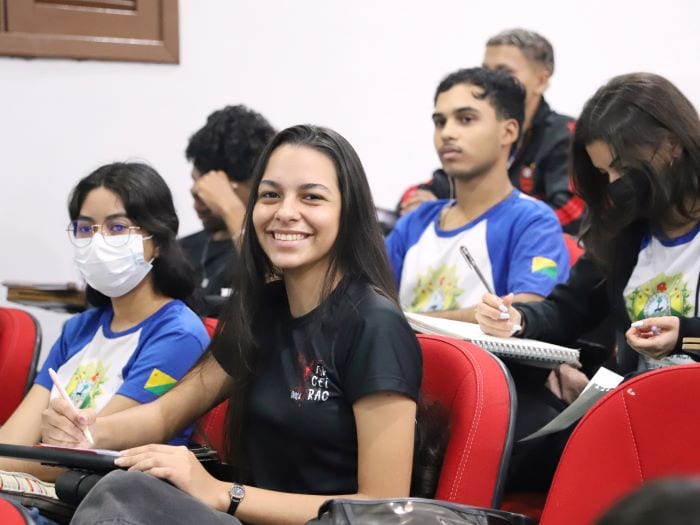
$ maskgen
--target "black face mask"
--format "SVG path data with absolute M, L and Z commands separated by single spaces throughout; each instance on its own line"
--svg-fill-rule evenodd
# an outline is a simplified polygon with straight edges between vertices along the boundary
M 628 213 L 635 218 L 648 218 L 651 211 L 651 184 L 647 176 L 642 172 L 634 169 L 608 185 L 607 190 L 611 201 L 613 205 L 618 211 Z

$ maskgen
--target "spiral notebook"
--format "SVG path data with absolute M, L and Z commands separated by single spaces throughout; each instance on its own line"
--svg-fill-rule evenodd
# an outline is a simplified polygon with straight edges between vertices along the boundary
M 408 312 L 404 312 L 409 324 L 416 332 L 428 334 L 441 335 L 466 340 L 500 357 L 514 360 L 528 365 L 546 368 L 553 368 L 562 363 L 567 363 L 579 367 L 579 350 L 530 339 L 516 338 L 504 338 L 492 336 L 483 333 L 477 324 L 451 320 Z

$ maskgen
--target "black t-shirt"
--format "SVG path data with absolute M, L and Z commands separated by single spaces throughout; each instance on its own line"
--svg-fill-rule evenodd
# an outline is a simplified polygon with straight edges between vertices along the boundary
M 231 288 L 233 277 L 233 270 L 237 260 L 237 251 L 231 239 L 217 240 L 212 240 L 210 234 L 204 230 L 185 237 L 179 240 L 181 246 L 195 268 L 195 276 L 196 282 L 205 297 L 204 315 L 217 317 L 225 298 L 221 294 L 221 288 Z
M 244 440 L 253 484 L 266 489 L 309 494 L 341 494 L 357 492 L 357 440 L 352 404 L 365 395 L 384 391 L 399 392 L 417 401 L 422 377 L 422 358 L 416 338 L 398 307 L 364 283 L 341 283 L 322 306 L 299 318 L 291 318 L 283 284 L 279 281 L 268 286 L 274 299 L 258 326 L 264 327 L 259 336 L 260 349 L 266 353 L 252 387 Z M 229 369 L 227 355 L 214 354 L 224 369 Z

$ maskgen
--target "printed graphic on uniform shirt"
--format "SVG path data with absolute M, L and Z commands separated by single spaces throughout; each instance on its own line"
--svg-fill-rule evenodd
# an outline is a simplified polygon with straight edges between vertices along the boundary
M 458 300 L 464 289 L 458 286 L 459 278 L 454 265 L 449 265 L 443 264 L 435 270 L 429 267 L 426 274 L 418 276 L 417 283 L 413 291 L 413 299 L 408 309 L 410 312 L 417 312 L 451 310 L 459 308 L 459 302 Z
M 166 373 L 156 368 L 155 367 L 144 385 L 144 389 L 158 396 L 162 395 L 173 387 L 177 382 L 177 380 Z
M 536 256 L 532 260 L 531 272 L 544 275 L 553 279 L 557 279 L 558 274 L 558 270 L 557 263 L 553 260 L 546 257 Z
M 645 318 L 671 315 L 685 317 L 690 314 L 692 307 L 689 301 L 690 293 L 682 273 L 678 273 L 670 276 L 663 273 L 636 288 L 625 297 L 628 314 L 633 321 L 640 320 Z
M 300 405 L 304 402 L 325 402 L 330 398 L 329 381 L 326 367 L 322 361 L 316 361 L 306 362 L 304 356 L 299 355 L 298 359 L 302 374 L 301 381 L 293 387 L 290 393 L 290 398 L 295 401 Z
M 97 399 L 102 393 L 102 386 L 107 380 L 106 373 L 110 367 L 104 365 L 99 361 L 80 365 L 73 374 L 67 386 L 66 390 L 71 400 L 78 409 L 90 409 L 95 408 Z

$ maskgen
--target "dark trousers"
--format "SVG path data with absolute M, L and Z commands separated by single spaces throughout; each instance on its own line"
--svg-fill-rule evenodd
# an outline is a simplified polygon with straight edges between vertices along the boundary
M 107 475 L 89 492 L 76 511 L 70 525 L 157 525 L 161 524 L 178 525 L 240 525 L 240 521 L 234 517 L 213 509 L 166 482 L 141 472 L 116 470 Z
M 575 425 L 562 431 L 519 443 L 518 440 L 536 431 L 554 418 L 565 408 L 566 404 L 552 393 L 544 384 L 536 385 L 531 384 L 516 386 L 518 407 L 516 418 L 513 449 L 506 482 L 506 491 L 547 491 L 568 438 Z

